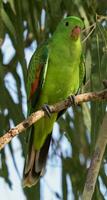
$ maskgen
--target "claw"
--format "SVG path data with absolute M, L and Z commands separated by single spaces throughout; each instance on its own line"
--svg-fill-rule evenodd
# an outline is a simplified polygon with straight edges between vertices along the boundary
M 48 105 L 46 104 L 45 103 L 42 107 L 43 111 L 45 111 L 48 117 L 50 118 L 51 116 L 51 111 Z
M 72 95 L 67 98 L 70 99 L 71 103 L 75 106 L 77 105 L 76 98 L 75 100 L 75 95 Z

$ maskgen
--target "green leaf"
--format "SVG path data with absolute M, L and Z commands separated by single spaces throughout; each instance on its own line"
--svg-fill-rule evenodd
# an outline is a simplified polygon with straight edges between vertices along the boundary
M 84 124 L 86 127 L 89 133 L 91 130 L 91 121 L 90 108 L 88 107 L 90 107 L 89 103 L 83 103 L 82 106 L 82 110 L 83 114 Z
M 4 9 L 2 7 L 1 12 L 1 16 L 4 23 L 7 28 L 14 37 L 15 35 L 15 29 L 12 23 L 12 22 Z

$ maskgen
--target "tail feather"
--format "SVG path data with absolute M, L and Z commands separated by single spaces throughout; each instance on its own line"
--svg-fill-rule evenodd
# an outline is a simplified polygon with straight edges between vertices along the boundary
M 47 137 L 43 146 L 40 150 L 35 150 L 34 146 L 33 145 L 33 141 L 30 141 L 30 144 L 29 153 L 26 160 L 24 170 L 24 174 L 23 185 L 24 187 L 28 186 L 26 187 L 31 187 L 31 186 L 36 184 L 38 181 L 40 177 L 41 176 L 43 175 L 45 168 L 49 148 L 51 139 L 51 135 L 50 133 Z

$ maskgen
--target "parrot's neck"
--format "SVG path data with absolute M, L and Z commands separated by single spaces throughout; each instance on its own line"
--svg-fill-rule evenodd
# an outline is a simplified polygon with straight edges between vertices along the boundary
M 57 38 L 54 39 L 56 40 L 52 40 L 50 44 L 50 50 L 53 55 L 57 58 L 59 59 L 57 60 L 61 59 L 62 59 L 62 60 L 66 58 L 67 59 L 75 57 L 75 60 L 79 58 L 80 58 L 81 52 L 82 50 L 80 36 L 76 41 L 71 39 L 70 37 L 69 39 L 62 42 L 62 39 L 60 38 L 55 39 Z

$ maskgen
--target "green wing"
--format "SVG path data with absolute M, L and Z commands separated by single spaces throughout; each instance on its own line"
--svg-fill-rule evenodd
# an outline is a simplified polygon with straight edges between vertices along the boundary
M 80 82 L 79 85 L 81 89 L 82 84 L 85 84 L 86 78 L 86 74 L 85 61 L 84 55 L 82 53 L 80 60 L 79 73 Z
M 48 59 L 49 55 L 48 50 L 48 45 L 46 42 L 39 47 L 38 48 L 34 53 L 31 59 L 28 70 L 27 88 L 27 92 L 28 108 L 28 114 L 30 114 L 33 110 L 34 109 L 36 104 L 38 100 L 40 95 L 41 89 L 43 86 L 44 81 L 46 76 L 46 73 L 48 65 Z

